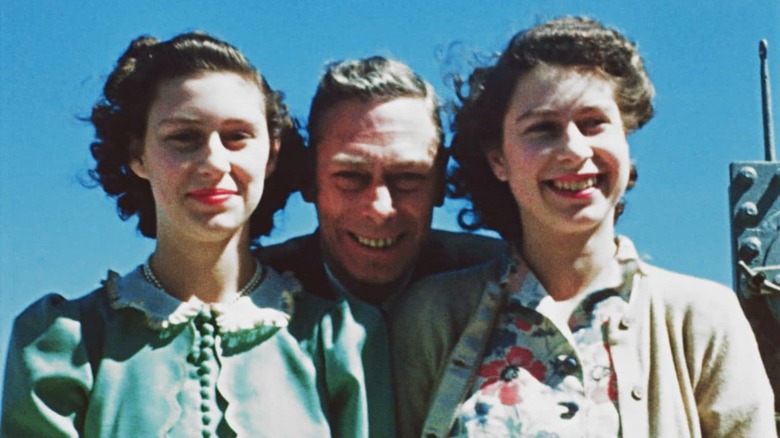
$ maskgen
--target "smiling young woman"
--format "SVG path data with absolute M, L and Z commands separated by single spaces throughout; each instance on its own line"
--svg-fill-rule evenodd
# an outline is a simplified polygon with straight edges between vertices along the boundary
M 362 383 L 346 366 L 340 368 L 339 330 L 319 331 L 319 324 L 338 327 L 327 303 L 298 298 L 299 283 L 258 263 L 250 248 L 259 236 L 271 232 L 274 212 L 283 206 L 293 186 L 292 172 L 273 172 L 278 163 L 296 161 L 304 146 L 280 96 L 237 49 L 204 33 L 187 33 L 163 42 L 144 36 L 133 41 L 106 82 L 103 98 L 93 109 L 91 120 L 97 132 L 91 148 L 96 164 L 91 177 L 116 201 L 123 220 L 138 214 L 140 232 L 156 241 L 156 249 L 146 262 L 124 276 L 111 272 L 101 288 L 72 302 L 51 294 L 31 305 L 16 319 L 6 369 L 2 423 L 2 436 L 171 436 L 365 436 Z M 302 320 L 306 325 L 290 322 L 293 306 L 321 317 Z M 329 384 L 323 385 L 317 369 L 327 361 Z M 332 402 L 329 390 L 338 393 L 338 404 Z
M 641 260 L 629 239 L 615 234 L 615 221 L 622 211 L 622 197 L 636 180 L 626 136 L 651 119 L 653 89 L 635 44 L 593 19 L 569 17 L 550 21 L 515 35 L 495 64 L 474 70 L 455 117 L 452 151 L 457 164 L 452 180 L 454 192 L 472 201 L 461 225 L 498 231 L 512 246 L 507 256 L 489 265 L 432 278 L 418 285 L 399 304 L 392 332 L 399 426 L 403 436 L 562 436 L 775 436 L 773 396 L 750 328 L 732 291 L 718 284 L 656 268 Z

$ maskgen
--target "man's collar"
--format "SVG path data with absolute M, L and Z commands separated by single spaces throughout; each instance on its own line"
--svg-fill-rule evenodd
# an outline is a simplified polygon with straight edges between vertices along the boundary
M 357 300 L 379 307 L 385 307 L 389 301 L 407 286 L 412 276 L 412 272 L 407 273 L 404 279 L 395 286 L 386 286 L 391 289 L 384 294 L 384 299 L 380 302 L 373 301 L 363 298 L 371 293 L 371 285 L 367 285 L 363 286 L 364 290 L 360 291 L 351 291 L 336 275 L 329 266 L 323 257 L 322 264 L 323 268 L 333 291 L 339 295 L 352 300 Z M 376 286 L 377 290 L 383 286 Z

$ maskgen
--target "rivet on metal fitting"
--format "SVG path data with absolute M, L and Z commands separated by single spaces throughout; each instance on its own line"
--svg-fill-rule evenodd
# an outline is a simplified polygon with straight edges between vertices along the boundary
M 756 237 L 749 237 L 742 240 L 739 249 L 739 256 L 742 261 L 749 263 L 759 255 L 761 250 L 762 244 L 760 240 Z
M 753 167 L 749 166 L 743 166 L 739 171 L 737 175 L 739 182 L 748 185 L 752 185 L 755 181 L 757 177 L 757 171 Z
M 758 209 L 755 203 L 751 202 L 744 202 L 739 208 L 739 216 L 741 220 L 746 222 L 754 220 L 758 215 Z

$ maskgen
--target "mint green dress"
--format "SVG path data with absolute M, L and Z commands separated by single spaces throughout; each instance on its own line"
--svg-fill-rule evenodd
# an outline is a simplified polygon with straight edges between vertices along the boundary
M 365 395 L 361 370 L 350 369 L 360 356 L 342 348 L 345 325 L 335 304 L 300 292 L 298 282 L 267 268 L 264 280 L 252 291 L 230 304 L 208 304 L 194 298 L 185 303 L 152 286 L 143 276 L 141 266 L 124 277 L 112 272 L 101 288 L 81 298 L 69 301 L 57 295 L 47 295 L 23 311 L 14 322 L 5 376 L 1 431 L 3 437 L 264 437 L 367 437 Z M 289 321 L 295 307 L 306 317 Z

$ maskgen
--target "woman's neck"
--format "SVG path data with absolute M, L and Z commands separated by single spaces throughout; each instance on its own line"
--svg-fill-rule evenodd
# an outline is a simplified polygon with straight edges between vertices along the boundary
M 154 274 L 168 293 L 183 301 L 187 301 L 194 296 L 205 302 L 229 302 L 238 298 L 238 292 L 253 276 L 257 263 L 249 248 L 248 232 L 246 236 L 237 235 L 225 241 L 206 242 L 202 241 L 195 242 L 177 238 L 168 238 L 158 235 L 157 247 L 150 260 L 150 266 Z
M 553 299 L 557 301 L 569 300 L 583 293 L 615 260 L 616 247 L 613 224 L 609 222 L 587 233 L 561 233 L 549 228 L 528 230 L 524 226 L 522 243 L 519 249 L 526 262 Z

